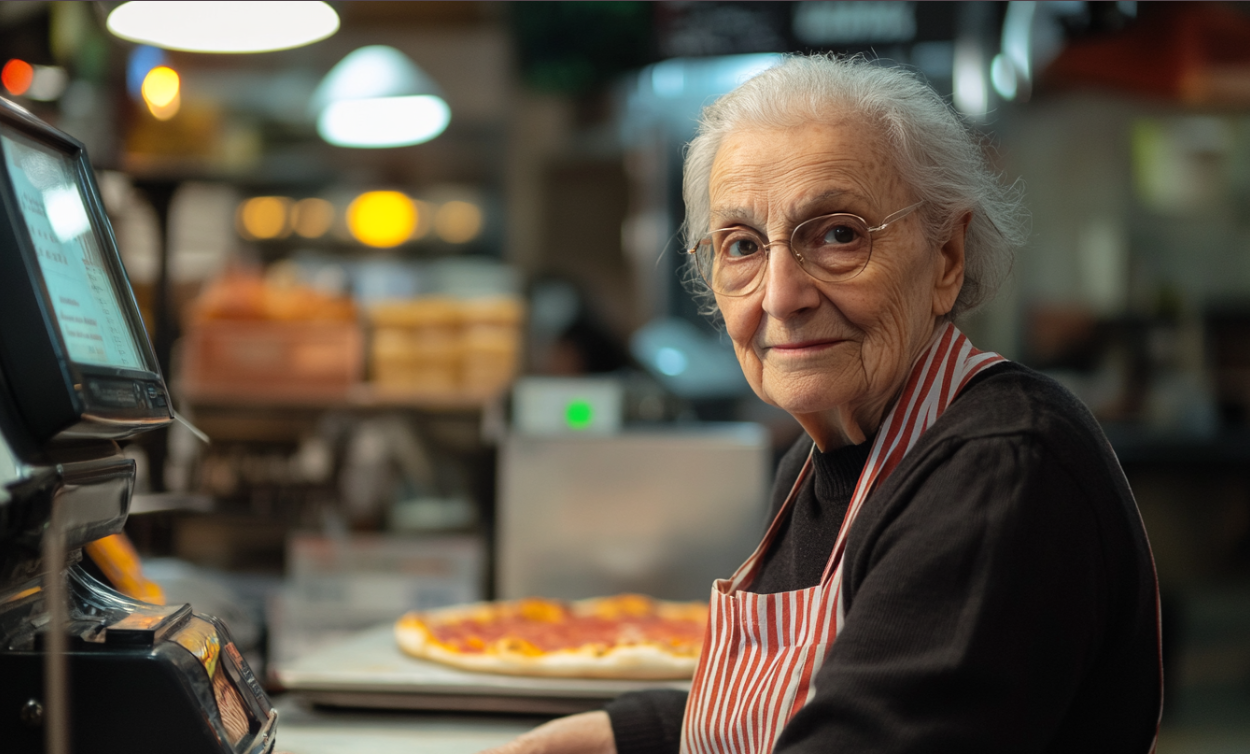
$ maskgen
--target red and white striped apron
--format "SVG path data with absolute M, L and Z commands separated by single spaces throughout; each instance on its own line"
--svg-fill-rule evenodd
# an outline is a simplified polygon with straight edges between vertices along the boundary
M 922 433 L 938 418 L 968 381 L 982 370 L 1005 359 L 996 353 L 977 351 L 957 328 L 949 323 L 939 329 L 926 352 L 918 359 L 898 400 L 880 428 L 854 493 L 820 583 L 807 589 L 764 595 L 743 591 L 754 580 L 762 557 L 774 540 L 812 466 L 811 454 L 758 548 L 730 579 L 718 579 L 712 587 L 709 623 L 684 717 L 681 749 L 684 754 L 770 753 L 782 728 L 814 693 L 813 682 L 844 619 L 842 592 L 842 557 L 850 527 L 870 492 L 891 473 Z

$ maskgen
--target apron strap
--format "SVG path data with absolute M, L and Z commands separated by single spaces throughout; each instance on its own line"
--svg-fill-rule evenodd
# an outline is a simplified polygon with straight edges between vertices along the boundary
M 953 324 L 948 323 L 935 333 L 926 351 L 914 365 L 902 392 L 879 429 L 867 462 L 860 476 L 833 548 L 822 575 L 822 583 L 830 583 L 841 562 L 851 524 L 871 492 L 890 475 L 923 434 L 941 415 L 971 379 L 985 369 L 1006 359 L 995 353 L 978 351 Z
M 813 469 L 813 456 L 816 451 L 816 444 L 813 442 L 802 467 L 796 479 L 759 545 L 753 553 L 735 572 L 728 584 L 728 591 L 735 591 L 752 582 L 765 553 L 774 541 L 800 490 Z

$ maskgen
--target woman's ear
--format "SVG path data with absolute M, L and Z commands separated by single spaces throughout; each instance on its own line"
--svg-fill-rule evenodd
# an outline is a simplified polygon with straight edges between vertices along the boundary
M 935 273 L 932 314 L 936 317 L 943 317 L 952 310 L 964 283 L 965 260 L 965 241 L 967 229 L 971 219 L 970 211 L 953 224 L 949 238 L 939 247 L 935 262 Z

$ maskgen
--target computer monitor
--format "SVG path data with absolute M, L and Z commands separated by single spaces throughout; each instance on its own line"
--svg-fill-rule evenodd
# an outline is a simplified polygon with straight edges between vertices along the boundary
M 16 452 L 28 456 L 65 441 L 122 438 L 169 423 L 172 417 L 168 392 L 145 331 L 83 145 L 10 102 L 0 99 L 0 381 L 0 402 L 7 399 L 9 420 L 3 428 Z

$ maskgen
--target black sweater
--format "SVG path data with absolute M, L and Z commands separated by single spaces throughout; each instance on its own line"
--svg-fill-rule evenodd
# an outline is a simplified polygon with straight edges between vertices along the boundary
M 781 731 L 777 752 L 1082 752 L 1147 754 L 1156 731 L 1161 695 L 1155 580 L 1149 547 L 1134 501 L 1107 441 L 1088 410 L 1058 383 L 1010 362 L 990 369 L 973 380 L 866 502 L 849 533 L 843 579 L 847 620 L 817 677 L 815 695 Z M 818 583 L 870 446 L 866 444 L 814 454 L 815 472 L 805 484 L 751 591 L 768 593 L 807 588 Z M 650 691 L 624 695 L 608 705 L 619 754 L 677 753 L 685 693 Z M 804 436 L 781 461 L 771 495 L 775 514 L 802 467 L 811 442 Z

